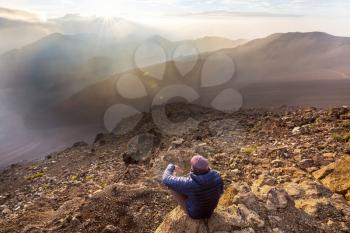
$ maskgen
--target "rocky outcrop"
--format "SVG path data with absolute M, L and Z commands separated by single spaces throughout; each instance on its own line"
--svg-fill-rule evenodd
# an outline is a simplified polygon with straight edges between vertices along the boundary
M 323 232 L 314 219 L 303 211 L 296 208 L 293 199 L 283 190 L 274 188 L 270 189 L 265 199 L 260 199 L 255 196 L 246 185 L 242 185 L 236 188 L 230 187 L 225 193 L 222 198 L 218 207 L 210 219 L 206 220 L 194 220 L 189 217 L 178 207 L 168 214 L 163 222 L 154 233 L 197 233 L 220 232 L 311 232 Z M 233 191 L 237 188 L 240 190 Z
M 335 162 L 328 165 L 313 173 L 314 177 L 319 180 L 332 191 L 343 195 L 350 201 L 349 195 L 350 191 L 350 156 L 345 156 Z
M 237 219 L 232 215 L 225 214 L 223 211 L 218 211 L 208 220 L 195 220 L 188 217 L 179 207 L 178 207 L 169 213 L 164 221 L 158 228 L 154 233 L 173 233 L 177 232 L 186 233 L 201 233 L 221 231 L 229 231 L 233 229 L 241 229 L 241 223 L 237 222 Z

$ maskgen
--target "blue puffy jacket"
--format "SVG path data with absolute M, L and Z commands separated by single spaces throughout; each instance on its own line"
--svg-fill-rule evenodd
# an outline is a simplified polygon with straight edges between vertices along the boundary
M 190 173 L 190 177 L 177 177 L 172 175 L 175 169 L 175 165 L 169 164 L 164 172 L 163 177 L 163 183 L 168 187 L 174 191 L 187 196 L 186 202 L 185 202 L 187 210 L 189 216 L 195 219 L 209 218 L 212 214 L 218 203 L 220 197 L 223 192 L 223 183 L 219 173 L 213 170 L 210 170 L 206 173 L 202 174 L 198 174 Z

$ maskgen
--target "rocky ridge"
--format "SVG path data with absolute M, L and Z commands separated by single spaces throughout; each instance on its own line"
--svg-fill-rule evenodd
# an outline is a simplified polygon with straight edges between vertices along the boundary
M 110 134 L 99 134 L 92 145 L 80 142 L 63 151 L 51 154 L 44 160 L 28 164 L 14 165 L 0 173 L 0 232 L 158 232 L 248 232 L 350 232 L 350 188 L 349 184 L 350 164 L 350 108 L 346 107 L 327 109 L 305 108 L 282 108 L 271 111 L 254 109 L 228 114 L 190 105 L 175 104 L 167 106 L 167 114 L 172 121 L 180 122 L 188 117 L 195 119 L 199 122 L 198 128 L 180 136 L 164 135 L 153 122 L 150 114 L 144 114 L 141 121 L 134 130 L 122 136 Z M 209 158 L 212 167 L 220 172 L 225 182 L 225 192 L 213 217 L 207 222 L 191 220 L 175 207 L 168 190 L 161 185 L 160 178 L 164 167 L 170 162 L 176 163 L 188 170 L 188 159 L 197 152 Z

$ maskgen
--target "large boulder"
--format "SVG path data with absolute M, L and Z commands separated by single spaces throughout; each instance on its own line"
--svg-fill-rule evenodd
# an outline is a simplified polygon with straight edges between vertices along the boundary
M 221 201 L 219 206 L 215 211 L 211 218 L 207 220 L 194 220 L 189 217 L 178 207 L 169 213 L 165 218 L 163 222 L 154 233 L 199 233 L 218 232 L 222 233 L 255 232 L 322 232 L 317 223 L 314 219 L 303 211 L 296 208 L 293 199 L 283 190 L 273 188 L 268 192 L 264 200 L 258 198 L 245 185 L 228 188 Z
M 339 194 L 346 195 L 350 190 L 350 156 L 344 156 L 335 162 L 328 165 L 313 173 L 314 177 L 319 180 L 332 191 Z
M 181 209 L 182 208 L 177 207 L 168 214 L 163 222 L 157 229 L 154 233 L 196 233 L 219 232 L 229 232 L 232 230 L 238 230 L 244 228 L 244 224 L 238 217 L 233 214 L 231 215 L 226 212 L 219 210 L 214 213 L 212 217 L 208 220 L 195 220 L 188 217 Z

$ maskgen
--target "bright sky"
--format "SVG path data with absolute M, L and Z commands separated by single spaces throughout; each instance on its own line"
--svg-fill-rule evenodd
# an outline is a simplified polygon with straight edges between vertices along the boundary
M 35 13 L 39 19 L 49 19 L 62 17 L 67 14 L 76 14 L 83 16 L 114 17 L 119 17 L 145 25 L 156 30 L 161 35 L 169 39 L 176 40 L 196 38 L 206 36 L 218 36 L 236 39 L 240 38 L 251 39 L 267 36 L 271 34 L 297 31 L 301 32 L 320 31 L 339 36 L 350 36 L 350 0 L 71 0 L 70 0 L 0 0 L 0 8 L 6 8 L 22 10 Z M 8 42 L 12 42 L 15 36 L 8 34 Z M 33 41 L 41 36 L 37 35 L 30 40 Z M 76 24 L 72 24 L 73 31 L 78 31 L 74 28 Z M 27 31 L 26 35 L 33 35 Z M 23 12 L 16 14 L 23 15 Z M 22 35 L 25 33 L 19 31 Z
M 196 13 L 206 11 L 216 11 L 221 10 L 239 12 L 260 12 L 284 14 L 310 15 L 340 17 L 350 17 L 350 0 L 195 0 L 103 0 L 0 0 L 0 6 L 4 7 L 34 11 L 48 18 L 62 16 L 68 13 L 78 13 L 84 15 L 113 16 L 117 16 L 133 18 L 144 17 L 151 17 L 163 15 L 173 14 Z

